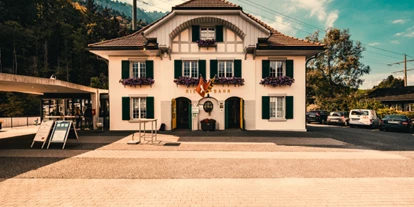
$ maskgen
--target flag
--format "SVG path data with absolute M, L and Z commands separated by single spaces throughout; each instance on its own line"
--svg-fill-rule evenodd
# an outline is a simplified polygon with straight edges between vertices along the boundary
M 206 92 L 205 89 L 205 84 L 204 79 L 200 73 L 199 82 L 197 86 L 196 91 L 201 97 L 204 97 Z
M 211 79 L 207 84 L 206 94 L 207 93 L 211 92 L 212 88 L 213 87 L 216 76 L 214 76 L 213 79 Z

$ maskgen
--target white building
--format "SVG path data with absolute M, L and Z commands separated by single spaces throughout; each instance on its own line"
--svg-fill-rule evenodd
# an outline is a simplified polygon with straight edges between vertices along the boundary
M 158 119 L 158 128 L 163 122 L 168 130 L 180 128 L 200 130 L 200 121 L 207 118 L 216 120 L 218 131 L 230 128 L 243 128 L 247 130 L 275 130 L 306 131 L 305 114 L 306 103 L 305 96 L 305 69 L 306 59 L 323 50 L 323 45 L 284 35 L 251 15 L 246 13 L 237 5 L 221 0 L 191 0 L 174 7 L 166 16 L 130 35 L 89 45 L 89 51 L 109 60 L 110 130 L 137 130 L 137 124 L 130 121 L 134 119 L 154 118 Z M 207 80 L 216 76 L 215 84 L 208 97 L 203 98 L 195 92 L 196 86 L 177 85 L 174 81 L 180 79 L 184 81 L 183 77 L 198 78 L 200 73 Z M 263 80 L 268 78 L 278 83 L 294 78 L 294 84 L 273 86 L 259 84 Z M 209 101 L 213 104 L 213 110 L 208 114 L 203 108 L 204 103 Z M 132 83 L 135 77 L 135 85 L 144 80 L 144 84 L 133 86 L 123 84 L 122 80 Z M 150 81 L 154 80 L 153 85 L 145 85 L 145 80 Z M 244 80 L 243 85 L 234 85 L 233 82 L 241 83 L 240 79 Z M 201 41 L 212 39 L 216 42 Z M 230 82 L 230 84 L 219 84 L 224 82 Z M 197 79 L 192 81 L 198 83 Z

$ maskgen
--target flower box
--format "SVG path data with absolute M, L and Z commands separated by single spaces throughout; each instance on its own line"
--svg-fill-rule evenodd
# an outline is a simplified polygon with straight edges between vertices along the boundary
M 259 84 L 261 84 L 265 86 L 268 85 L 270 85 L 274 87 L 279 86 L 291 86 L 294 82 L 296 80 L 288 76 L 279 76 L 277 77 L 267 77 L 261 80 Z
M 179 77 L 179 78 L 174 80 L 174 84 L 175 83 L 178 85 L 184 85 L 188 87 L 193 86 L 197 86 L 199 82 L 199 79 L 197 78 L 183 77 Z
M 229 85 L 231 84 L 235 86 L 239 86 L 244 85 L 244 79 L 240 77 L 234 77 L 228 78 L 224 77 L 220 77 L 215 79 L 214 84 L 220 84 L 224 85 L 225 84 Z
M 148 85 L 152 86 L 152 83 L 153 85 L 155 81 L 151 78 L 141 77 L 143 78 L 133 78 L 123 79 L 119 80 L 119 83 L 121 83 L 125 86 L 135 86 L 135 88 L 138 84 L 141 88 L 142 85 Z
M 201 47 L 216 47 L 216 41 L 213 39 L 208 39 L 206 40 L 197 40 L 198 46 Z
M 201 129 L 204 131 L 215 131 L 216 124 L 216 120 L 212 119 L 202 119 L 204 120 L 200 121 L 201 125 Z

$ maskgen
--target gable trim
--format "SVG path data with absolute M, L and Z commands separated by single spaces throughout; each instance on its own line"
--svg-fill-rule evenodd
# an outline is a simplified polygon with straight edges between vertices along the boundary
M 243 39 L 244 39 L 246 35 L 242 30 L 232 23 L 226 20 L 220 18 L 214 17 L 198 17 L 200 18 L 195 18 L 185 22 L 176 27 L 168 36 L 172 39 L 178 35 L 184 30 L 187 28 L 191 27 L 191 25 L 195 25 L 195 24 L 199 25 L 201 23 L 214 23 L 219 24 L 225 26 L 234 32 Z

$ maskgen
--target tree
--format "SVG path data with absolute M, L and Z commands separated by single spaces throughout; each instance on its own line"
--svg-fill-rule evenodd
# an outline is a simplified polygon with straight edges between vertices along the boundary
M 349 110 L 350 99 L 364 81 L 361 76 L 370 72 L 370 67 L 360 62 L 364 49 L 360 42 L 351 40 L 351 36 L 348 29 L 342 30 L 336 28 L 332 28 L 326 32 L 324 39 L 319 39 L 319 32 L 317 31 L 312 35 L 305 38 L 308 40 L 324 44 L 324 51 L 318 54 L 318 56 L 309 62 L 307 69 L 307 97 L 314 97 L 314 102 L 326 110 Z
M 385 79 L 382 80 L 378 85 L 373 87 L 373 89 L 380 88 L 400 88 L 404 87 L 404 80 L 400 78 L 394 78 L 394 77 L 392 74 Z

